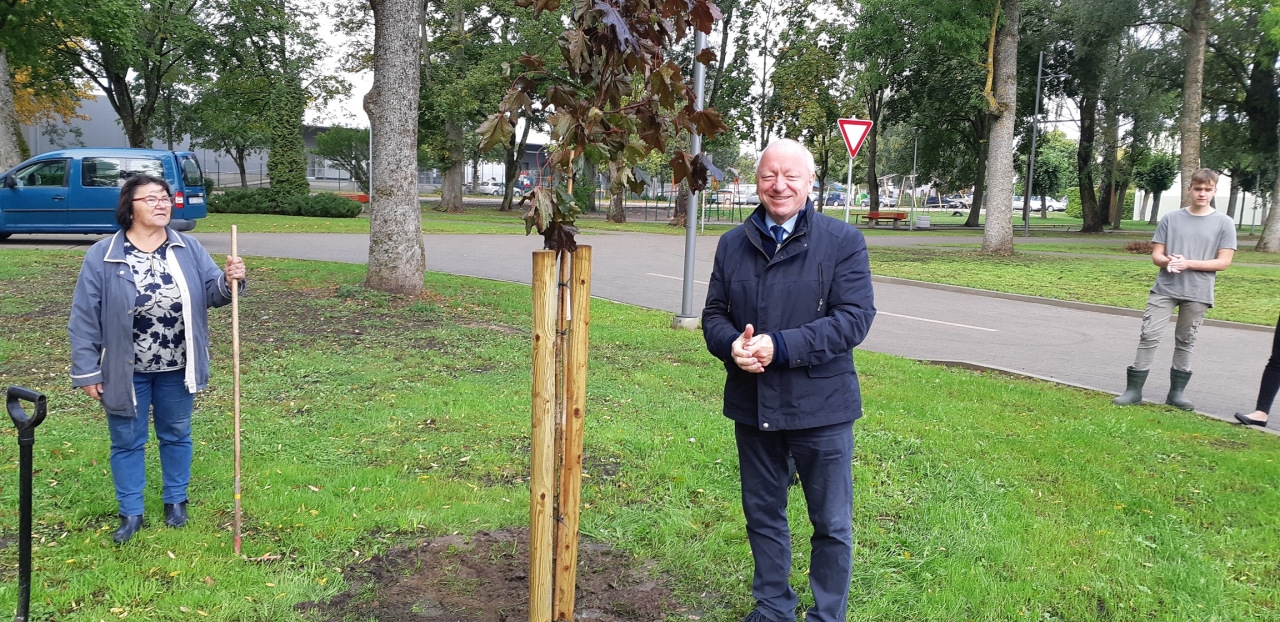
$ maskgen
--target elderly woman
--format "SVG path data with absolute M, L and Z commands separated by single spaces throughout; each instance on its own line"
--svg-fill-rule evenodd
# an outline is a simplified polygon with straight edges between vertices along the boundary
M 173 201 L 166 180 L 140 174 L 124 182 L 115 216 L 122 230 L 98 242 L 87 251 L 75 289 L 69 326 L 72 384 L 103 404 L 111 438 L 110 462 L 121 523 L 113 538 L 118 544 L 128 541 L 143 525 L 145 474 L 144 451 L 152 419 L 159 444 L 165 524 L 177 528 L 187 523 L 187 493 L 193 457 L 191 427 L 194 394 L 206 386 L 209 375 L 209 345 L 207 309 L 230 303 L 232 286 L 243 288 L 246 269 L 240 257 L 228 256 L 224 272 L 197 240 L 169 228 Z

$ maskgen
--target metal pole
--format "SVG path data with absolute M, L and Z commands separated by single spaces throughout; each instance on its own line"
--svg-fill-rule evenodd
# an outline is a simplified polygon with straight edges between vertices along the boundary
M 1032 182 L 1036 149 L 1037 130 L 1040 101 L 1041 83 L 1043 67 L 1043 50 L 1039 55 L 1036 86 L 1034 111 L 1032 121 L 1030 149 L 1028 156 L 1026 178 L 1024 185 L 1024 203 L 1023 207 L 1024 237 L 1030 237 L 1029 224 L 1030 197 L 1032 196 L 1033 182 Z
M 696 328 L 697 316 L 693 316 L 693 289 L 695 274 L 698 193 L 694 193 L 691 189 L 686 206 L 686 233 L 681 312 L 674 320 L 673 327 Z M 695 110 L 702 110 L 704 103 L 705 67 L 701 62 L 694 62 L 694 73 Z M 695 131 L 691 138 L 691 153 L 695 158 L 702 152 L 701 136 Z M 695 39 L 695 55 L 706 47 L 706 35 L 698 30 Z
M 847 176 L 845 199 L 845 221 L 847 224 L 849 220 L 850 204 L 852 197 L 853 189 L 852 181 L 853 155 L 850 155 Z
M 911 177 L 912 195 L 912 207 L 909 225 L 909 231 L 915 231 L 915 219 L 917 176 L 918 148 L 918 128 L 913 128 L 914 132 L 913 157 L 913 165 Z

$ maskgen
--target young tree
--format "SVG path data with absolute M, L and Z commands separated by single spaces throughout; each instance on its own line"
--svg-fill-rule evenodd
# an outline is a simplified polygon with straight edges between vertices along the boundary
M 990 174 L 989 183 L 991 200 L 988 204 L 981 252 L 992 254 L 1008 255 L 1013 253 L 1012 221 L 1011 205 L 1015 180 L 1012 156 L 1014 149 L 1014 125 L 1016 112 L 1017 84 L 1016 78 L 1018 37 L 1021 13 L 1020 0 L 1001 0 L 1002 18 L 995 46 L 994 83 L 995 121 L 991 128 L 988 167 Z
M 340 168 L 349 172 L 361 191 L 368 193 L 369 187 L 368 165 L 369 161 L 369 130 L 341 127 L 334 127 L 316 137 L 317 147 L 311 152 L 336 164 Z
M 566 180 L 589 159 L 599 165 L 613 165 L 610 192 L 641 191 L 643 184 L 632 176 L 632 168 L 652 150 L 662 151 L 681 131 L 695 131 L 710 138 L 727 129 L 714 109 L 697 110 L 691 88 L 684 81 L 678 65 L 666 57 L 666 51 L 690 33 L 691 27 L 708 34 L 720 14 L 718 8 L 707 0 L 637 0 L 618 5 L 580 0 L 574 3 L 569 26 L 559 38 L 559 51 L 568 79 L 539 92 L 540 81 L 548 76 L 547 61 L 537 56 L 522 56 L 519 62 L 525 68 L 508 91 L 496 113 L 488 117 L 478 130 L 484 139 L 482 149 L 504 143 L 514 132 L 518 111 L 532 107 L 536 98 L 544 110 L 550 110 L 551 137 L 558 145 L 548 164 Z M 526 217 L 529 230 L 536 227 L 543 235 L 547 249 L 573 251 L 576 247 L 573 219 L 580 208 L 565 188 L 536 188 L 531 196 L 533 206 Z M 697 158 L 678 149 L 670 162 L 677 183 L 688 178 L 694 191 L 700 191 L 707 184 L 707 160 L 702 153 Z M 535 16 L 560 4 L 554 0 L 516 0 L 519 6 L 534 6 Z M 715 53 L 707 49 L 696 54 L 699 62 L 714 62 Z
M 1171 187 L 1178 174 L 1179 161 L 1177 155 L 1161 152 L 1153 152 L 1146 155 L 1140 162 L 1134 174 L 1134 181 L 1136 186 L 1152 196 L 1152 204 L 1149 223 L 1155 225 L 1158 219 L 1160 200 L 1160 195 Z M 1138 218 L 1143 219 L 1140 214 Z
M 365 285 L 372 289 L 403 294 L 416 294 L 422 292 L 426 262 L 421 230 L 421 210 L 418 199 L 416 162 L 420 76 L 420 46 L 419 19 L 422 8 L 420 0 L 370 0 L 375 26 L 374 55 L 374 85 L 364 100 L 364 108 L 370 119 L 373 144 L 372 164 L 375 184 L 371 204 L 369 267 Z

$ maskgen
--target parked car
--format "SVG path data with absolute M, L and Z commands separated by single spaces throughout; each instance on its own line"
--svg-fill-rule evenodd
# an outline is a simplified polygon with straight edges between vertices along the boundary
M 477 190 L 479 194 L 495 196 L 503 196 L 505 193 L 505 185 L 500 182 L 492 181 L 482 181 Z
M 825 200 L 825 205 L 830 206 L 841 206 L 845 205 L 846 195 L 843 191 L 829 191 Z
M 879 205 L 883 208 L 893 208 L 897 206 L 898 202 L 897 197 L 887 197 L 884 195 L 879 195 Z M 863 199 L 861 203 L 863 207 L 870 207 L 870 201 L 869 197 Z
M 972 195 L 965 193 L 955 193 L 946 196 L 946 198 L 953 203 L 961 205 L 965 208 L 972 206 Z
M 206 216 L 204 179 L 195 153 L 189 152 L 126 148 L 78 148 L 53 151 L 38 155 L 3 173 L 0 180 L 0 240 L 16 233 L 111 233 L 119 229 L 115 217 L 121 185 L 132 176 L 143 174 L 164 178 L 170 185 L 174 204 L 171 226 L 179 230 L 192 230 L 195 226 L 195 220 Z
M 951 208 L 955 208 L 963 205 L 947 197 L 942 197 L 935 195 L 931 195 L 926 197 L 923 203 L 924 207 L 929 208 L 940 208 L 944 209 Z

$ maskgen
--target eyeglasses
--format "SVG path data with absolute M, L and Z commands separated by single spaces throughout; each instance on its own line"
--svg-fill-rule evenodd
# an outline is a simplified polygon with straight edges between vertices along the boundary
M 155 207 L 161 203 L 168 204 L 171 202 L 171 198 L 167 195 L 163 195 L 159 196 L 149 195 L 150 196 L 140 197 L 133 199 L 135 202 L 140 201 L 144 201 L 148 207 Z

